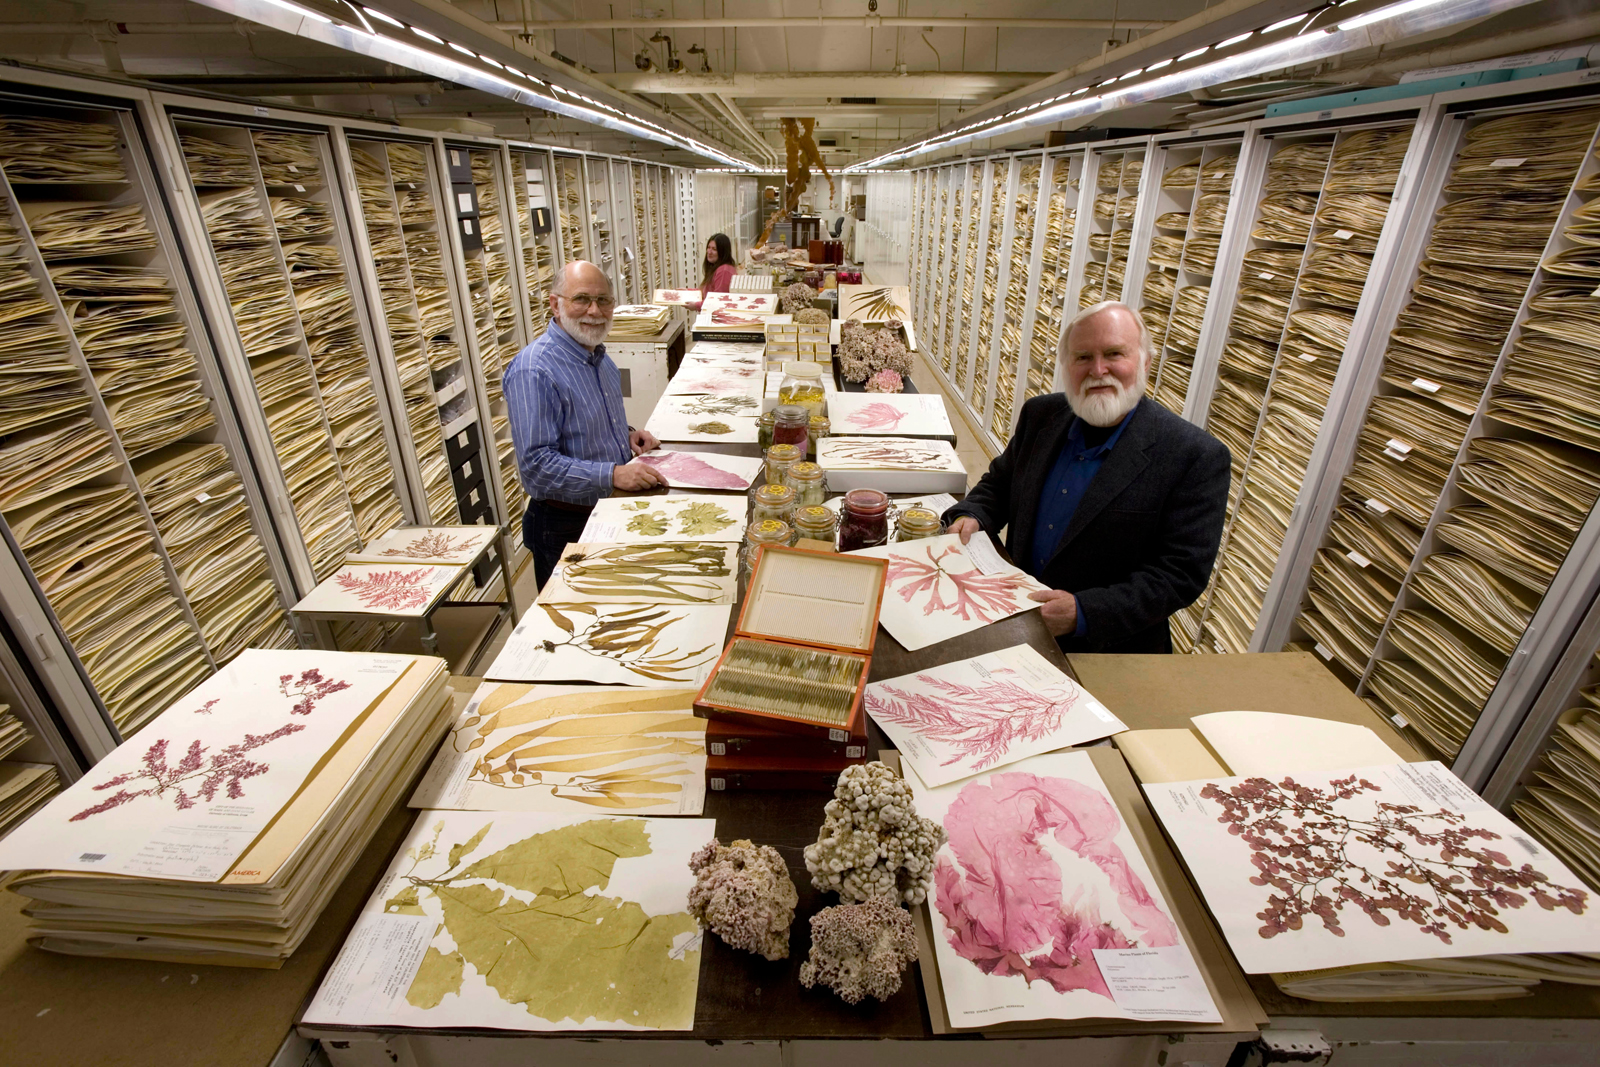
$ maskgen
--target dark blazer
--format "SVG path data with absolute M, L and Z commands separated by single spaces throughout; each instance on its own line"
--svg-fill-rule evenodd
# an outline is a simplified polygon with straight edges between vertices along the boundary
M 1230 453 L 1224 443 L 1147 398 L 1142 399 L 1114 448 L 1108 453 L 1039 579 L 1052 588 L 1074 593 L 1088 622 L 1085 638 L 1066 635 L 1058 640 L 1065 652 L 1170 653 L 1168 616 L 1196 600 L 1209 581 L 1224 524 L 1230 475 Z M 946 523 L 964 515 L 976 518 L 989 533 L 1008 528 L 1005 545 L 1013 560 L 1025 568 L 1032 557 L 1034 529 L 1042 490 L 1076 417 L 1063 394 L 1054 393 L 1030 399 L 1023 407 L 1014 436 L 966 498 L 944 513 Z

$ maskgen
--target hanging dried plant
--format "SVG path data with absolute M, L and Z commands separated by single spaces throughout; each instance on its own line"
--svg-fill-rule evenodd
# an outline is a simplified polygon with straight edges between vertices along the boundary
M 834 182 L 816 144 L 813 134 L 815 118 L 783 118 L 781 123 L 787 159 L 786 196 L 769 218 L 755 245 L 760 246 L 766 245 L 774 226 L 780 219 L 797 211 L 801 200 L 809 184 L 813 164 L 821 171 L 828 182 L 830 198 L 835 194 Z

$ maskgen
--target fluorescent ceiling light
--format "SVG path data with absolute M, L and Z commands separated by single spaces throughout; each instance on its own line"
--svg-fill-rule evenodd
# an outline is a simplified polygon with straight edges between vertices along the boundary
M 1337 25 L 1338 31 L 1350 31 L 1398 16 L 1435 6 L 1453 0 L 1405 0 L 1405 2 L 1395 4 L 1360 15 Z
M 478 57 L 481 61 L 499 69 L 505 70 L 509 69 L 499 62 L 489 57 L 479 54 Z
M 1147 72 L 1164 68 L 1174 62 L 1173 58 L 1168 58 L 1149 65 L 1145 68 Z
M 1125 73 L 1116 79 L 1118 81 L 1122 81 L 1137 76 L 1143 72 L 1142 67 Z
M 304 8 L 287 0 L 266 0 L 276 6 L 292 12 L 299 16 L 313 19 L 326 24 L 332 24 L 332 20 L 321 14 Z
M 405 28 L 405 24 L 399 20 L 388 14 L 370 7 L 363 7 L 363 11 L 368 15 L 398 28 Z
M 1186 60 L 1199 56 L 1210 50 L 1210 46 L 1205 46 L 1200 48 L 1192 50 L 1181 55 L 1177 58 L 1180 62 Z
M 476 58 L 476 53 L 470 49 L 454 42 L 449 42 L 449 47 L 458 52 L 467 56 Z
M 1245 33 L 1234 36 L 1217 43 L 1214 47 L 1220 50 L 1241 42 L 1253 36 L 1254 31 L 1250 31 Z
M 1077 96 L 1082 94 L 1088 92 L 1090 87 L 1085 86 L 1073 91 L 1070 95 L 1073 96 Z
M 1304 20 L 1309 16 L 1310 12 L 1286 18 L 1268 26 L 1261 31 L 1263 33 L 1270 33 L 1296 24 Z
M 428 31 L 412 25 L 410 29 L 412 33 L 438 44 L 443 44 L 446 42 L 441 38 Z

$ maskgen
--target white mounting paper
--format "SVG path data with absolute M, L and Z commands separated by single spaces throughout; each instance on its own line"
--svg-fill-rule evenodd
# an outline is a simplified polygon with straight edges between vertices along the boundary
M 364 614 L 404 617 L 421 617 L 466 570 L 463 566 L 347 563 L 303 598 L 295 607 L 295 611 Z
M 859 550 L 859 554 L 889 560 L 880 618 L 882 625 L 902 646 L 911 651 L 973 631 L 1020 612 L 1040 607 L 1040 603 L 1029 599 L 1030 593 L 1048 588 L 1015 566 L 988 575 L 978 568 L 957 535 L 947 535 Z
M 484 677 L 498 680 L 531 682 L 546 681 L 590 682 L 660 688 L 701 685 L 722 651 L 732 606 L 647 604 L 539 603 L 522 617 Z
M 660 449 L 636 457 L 636 461 L 651 466 L 663 477 L 669 487 L 740 491 L 747 490 L 765 466 L 762 457 L 746 457 L 726 455 L 718 453 Z
M 390 531 L 367 544 L 365 548 L 347 557 L 347 562 L 465 565 L 471 563 L 498 534 L 498 529 L 491 525 L 465 526 L 401 527 Z
M 748 509 L 743 496 L 702 494 L 675 496 L 609 497 L 598 500 L 581 536 L 581 542 L 625 543 L 643 541 L 742 541 Z
M 828 404 L 831 429 L 834 434 L 845 435 L 955 436 L 942 395 L 928 393 L 896 394 L 841 392 L 829 397 Z

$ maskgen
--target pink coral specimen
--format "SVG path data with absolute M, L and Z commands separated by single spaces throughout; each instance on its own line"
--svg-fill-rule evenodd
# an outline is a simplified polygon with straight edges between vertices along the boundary
M 890 369 L 885 369 L 877 372 L 867 381 L 863 390 L 870 393 L 891 394 L 900 393 L 904 387 L 903 379 L 900 373 Z M 900 412 L 895 413 L 902 419 L 906 413 Z M 881 405 L 871 405 L 876 408 Z
M 1048 981 L 1059 993 L 1081 988 L 1109 998 L 1109 989 L 1095 964 L 1094 948 L 1164 947 L 1178 943 L 1178 930 L 1135 873 L 1114 840 L 1122 824 L 1114 804 L 1101 792 L 1071 779 L 1043 777 L 1025 772 L 1002 772 L 965 786 L 944 816 L 955 863 L 941 854 L 935 869 L 936 903 L 945 920 L 950 946 L 985 973 Z M 1097 900 L 1079 888 L 1064 896 L 1060 869 L 1040 841 L 1046 835 L 1103 871 L 1117 895 L 1117 905 L 1132 929 L 1119 929 L 1103 917 Z
M 811 952 L 799 971 L 800 982 L 809 988 L 819 983 L 826 985 L 848 1003 L 855 1004 L 869 996 L 885 1001 L 900 989 L 902 969 L 917 956 L 917 945 L 910 913 L 887 897 L 874 897 L 861 904 L 833 906 L 819 912 L 811 917 Z
M 666 452 L 648 453 L 637 457 L 638 462 L 651 466 L 661 473 L 669 486 L 687 486 L 722 489 L 742 490 L 749 487 L 750 480 L 709 463 L 691 452 Z
M 846 421 L 851 428 L 894 431 L 909 413 L 885 402 L 874 402 L 852 412 Z
M 770 960 L 785 959 L 789 953 L 788 937 L 799 895 L 779 853 L 771 846 L 756 846 L 749 840 L 738 840 L 725 847 L 714 838 L 690 858 L 689 865 L 697 880 L 688 897 L 688 911 L 732 947 L 759 954 Z
M 1017 571 L 985 575 L 974 566 L 964 571 L 947 570 L 946 561 L 953 556 L 958 563 L 965 558 L 959 549 L 951 545 L 935 555 L 931 546 L 921 548 L 926 561 L 916 558 L 915 549 L 908 555 L 892 554 L 888 556 L 888 577 L 891 588 L 909 604 L 916 594 L 930 593 L 923 615 L 951 611 L 957 618 L 968 621 L 993 622 L 1033 604 L 1023 599 L 1028 589 L 1026 576 Z M 953 601 L 944 600 L 943 583 L 950 583 L 957 598 Z

